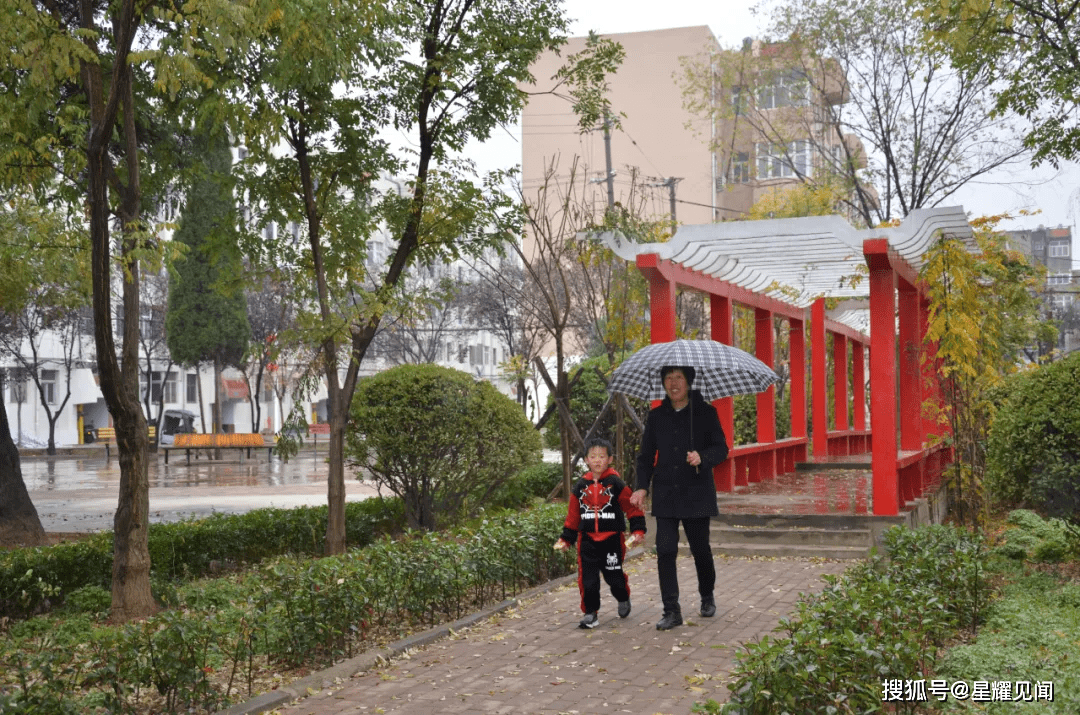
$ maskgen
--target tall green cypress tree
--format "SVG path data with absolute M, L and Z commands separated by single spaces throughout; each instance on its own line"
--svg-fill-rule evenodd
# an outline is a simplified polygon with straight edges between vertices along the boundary
M 232 158 L 226 139 L 201 137 L 195 142 L 194 151 L 201 153 L 202 169 L 188 188 L 185 206 L 174 238 L 189 248 L 170 279 L 168 307 L 166 316 L 167 346 L 176 362 L 189 367 L 208 362 L 214 365 L 215 396 L 213 420 L 215 431 L 221 431 L 221 371 L 227 365 L 238 365 L 245 353 L 251 332 L 241 283 L 242 263 L 237 241 L 237 214 L 230 178 Z

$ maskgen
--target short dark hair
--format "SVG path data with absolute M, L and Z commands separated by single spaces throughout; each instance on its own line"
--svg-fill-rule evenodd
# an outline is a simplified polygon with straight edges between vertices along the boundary
M 606 440 L 606 439 L 594 437 L 594 438 L 589 439 L 585 446 L 585 455 L 587 456 L 589 451 L 594 447 L 601 447 L 605 449 L 609 457 L 613 456 L 614 449 L 610 441 Z
M 668 374 L 676 370 L 681 371 L 690 386 L 693 384 L 694 378 L 696 373 L 694 368 L 689 366 L 676 366 L 669 365 L 661 367 L 660 371 L 661 381 L 665 379 Z

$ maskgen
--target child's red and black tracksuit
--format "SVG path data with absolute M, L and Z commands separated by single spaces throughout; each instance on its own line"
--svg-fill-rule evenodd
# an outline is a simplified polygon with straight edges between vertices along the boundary
M 600 578 L 602 574 L 616 600 L 622 602 L 630 598 L 628 580 L 622 568 L 626 547 L 623 538 L 629 518 L 630 532 L 645 534 L 646 528 L 644 513 L 630 502 L 631 489 L 623 482 L 614 469 L 608 468 L 597 481 L 591 471 L 577 481 L 572 489 L 565 523 L 561 538 L 570 545 L 577 543 L 579 583 L 582 612 L 596 613 L 600 605 Z M 584 535 L 578 540 L 579 531 Z

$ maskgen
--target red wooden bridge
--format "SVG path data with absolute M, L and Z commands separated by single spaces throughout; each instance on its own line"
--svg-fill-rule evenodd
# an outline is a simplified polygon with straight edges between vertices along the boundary
M 775 366 L 774 317 L 787 320 L 789 343 L 791 437 L 777 439 L 775 386 L 757 396 L 757 442 L 732 446 L 731 459 L 716 468 L 714 476 L 722 511 L 728 508 L 764 511 L 784 505 L 784 494 L 802 510 L 896 516 L 920 499 L 934 499 L 943 470 L 953 458 L 924 405 L 938 401 L 942 394 L 934 359 L 935 346 L 926 343 L 929 303 L 919 273 L 927 249 L 942 235 L 973 243 L 972 232 L 962 207 L 915 210 L 897 227 L 858 231 L 839 216 L 684 225 L 668 243 L 636 244 L 609 232 L 600 237 L 623 259 L 633 260 L 649 282 L 652 343 L 676 340 L 676 293 L 689 289 L 709 296 L 711 339 L 733 343 L 733 306 L 739 304 L 755 311 L 755 355 L 768 365 Z M 714 402 L 728 438 L 734 433 L 734 400 L 727 398 Z M 830 388 L 834 411 L 829 420 Z M 808 398 L 812 425 L 807 425 Z M 807 340 L 810 351 L 807 381 Z M 831 352 L 831 387 L 828 373 Z

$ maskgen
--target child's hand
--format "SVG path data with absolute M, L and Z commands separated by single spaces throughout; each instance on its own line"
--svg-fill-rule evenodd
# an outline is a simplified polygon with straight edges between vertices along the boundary
M 552 548 L 557 551 L 561 551 L 565 550 L 570 546 L 564 540 L 560 538 L 555 543 Z
M 640 533 L 633 533 L 627 538 L 625 543 L 628 548 L 638 545 L 644 542 L 644 534 Z

